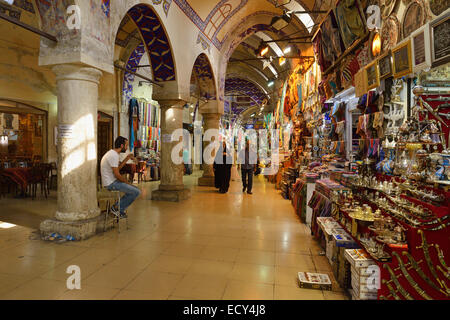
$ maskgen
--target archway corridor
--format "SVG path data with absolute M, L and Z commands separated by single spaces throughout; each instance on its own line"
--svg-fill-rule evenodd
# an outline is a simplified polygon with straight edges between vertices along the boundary
M 253 196 L 242 192 L 241 181 L 232 181 L 228 194 L 220 194 L 210 187 L 198 187 L 196 182 L 202 173 L 197 171 L 183 180 L 192 191 L 192 197 L 182 203 L 160 202 L 147 200 L 150 192 L 159 186 L 155 181 L 139 184 L 142 191 L 141 197 L 129 208 L 129 230 L 122 229 L 119 234 L 117 228 L 84 241 L 56 243 L 41 241 L 35 232 L 40 222 L 29 219 L 31 212 L 51 215 L 56 205 L 56 198 L 44 199 L 17 201 L 6 199 L 2 211 L 11 213 L 1 217 L 11 223 L 0 222 L 0 299 L 158 299 L 267 300 L 277 299 L 288 300 L 345 299 L 345 295 L 333 277 L 330 265 L 324 256 L 319 256 L 321 248 L 309 233 L 309 228 L 300 222 L 289 201 L 283 199 L 273 185 L 260 175 L 255 181 Z M 298 288 L 297 274 L 301 271 L 329 273 L 333 283 L 333 291 L 310 290 Z M 81 290 L 68 290 L 66 286 L 67 275 L 66 270 L 69 265 L 79 265 L 81 272 Z

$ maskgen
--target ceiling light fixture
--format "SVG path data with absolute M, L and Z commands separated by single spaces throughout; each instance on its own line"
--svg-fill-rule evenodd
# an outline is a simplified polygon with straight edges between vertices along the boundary
M 262 40 L 259 46 L 255 51 L 255 55 L 259 57 L 262 57 L 268 53 L 269 49 L 269 46 L 264 42 Z
M 271 25 L 275 30 L 279 31 L 283 29 L 289 25 L 292 20 L 292 16 L 288 16 L 287 14 L 283 14 L 282 16 L 277 16 L 273 18 L 272 18 L 270 26 Z
M 286 58 L 284 57 L 280 57 L 279 60 L 279 65 L 282 66 L 286 63 Z
M 274 81 L 270 81 L 269 83 L 268 81 L 268 86 L 270 87 L 274 85 Z
M 291 52 L 291 47 L 289 46 L 285 48 L 283 52 L 285 54 L 287 54 Z
M 266 46 L 262 48 L 260 52 L 260 56 L 262 57 L 268 53 L 269 49 L 269 48 L 270 47 Z
M 371 49 L 373 58 L 377 57 L 380 54 L 381 50 L 381 40 L 380 35 L 377 31 L 373 36 Z

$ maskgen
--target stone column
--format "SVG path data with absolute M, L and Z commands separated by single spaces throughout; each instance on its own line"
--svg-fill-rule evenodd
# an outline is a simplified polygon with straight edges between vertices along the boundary
M 161 133 L 162 137 L 160 167 L 161 165 L 161 182 L 158 189 L 152 192 L 152 200 L 178 202 L 190 198 L 190 190 L 185 188 L 183 181 L 183 173 L 184 171 L 183 164 L 175 164 L 171 158 L 173 148 L 181 142 L 179 141 L 172 141 L 171 138 L 172 133 L 177 129 L 183 129 L 183 107 L 185 102 L 181 100 L 160 100 L 159 103 L 161 107 Z
M 97 201 L 97 120 L 98 86 L 102 72 L 94 68 L 77 65 L 66 64 L 54 66 L 52 70 L 56 75 L 58 94 L 58 120 L 60 137 L 58 143 L 58 176 L 57 209 L 55 219 L 47 220 L 41 223 L 40 229 L 43 236 L 56 232 L 64 236 L 71 235 L 77 240 L 85 239 L 95 234 L 98 217 L 100 213 Z
M 205 162 L 205 159 L 203 159 L 203 176 L 198 179 L 198 186 L 210 186 L 215 187 L 214 181 L 214 177 L 213 164 L 209 164 Z M 219 130 L 219 127 L 221 114 L 217 113 L 202 113 L 203 119 L 204 124 L 203 124 L 205 132 L 210 129 L 214 129 Z M 212 154 L 213 159 L 217 155 Z M 206 145 L 210 143 L 207 141 Z

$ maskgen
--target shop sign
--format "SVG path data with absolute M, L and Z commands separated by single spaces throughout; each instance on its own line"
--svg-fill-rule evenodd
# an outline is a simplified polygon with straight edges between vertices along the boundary
M 172 135 L 170 134 L 163 134 L 162 137 L 162 142 L 165 143 L 171 143 L 172 141 Z
M 74 138 L 74 125 L 70 124 L 60 124 L 58 128 L 58 137 L 61 138 L 69 139 Z

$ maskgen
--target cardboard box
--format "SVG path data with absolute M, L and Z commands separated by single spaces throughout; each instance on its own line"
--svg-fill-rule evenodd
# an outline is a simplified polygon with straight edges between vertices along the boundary
M 354 268 L 352 265 L 352 273 L 354 273 L 358 275 L 358 277 L 366 277 L 366 278 L 374 274 L 374 269 L 372 268 L 380 268 L 376 265 L 371 265 L 371 266 L 364 268 Z M 376 270 L 380 273 L 382 271 L 380 270 Z
M 348 249 L 350 250 L 345 250 L 345 256 L 348 262 L 355 268 L 366 268 L 371 265 L 376 265 L 376 263 L 368 254 L 364 249 Z
M 355 277 L 360 278 L 368 278 L 372 273 L 367 272 L 367 268 L 355 268 L 352 266 L 351 265 L 351 270 L 352 276 L 354 275 Z
M 359 292 L 362 293 L 372 293 L 376 294 L 378 291 L 378 289 L 377 288 L 373 289 L 371 286 L 369 289 L 368 284 L 368 278 L 362 278 L 362 281 L 353 277 L 352 276 L 351 286 Z
M 313 273 L 303 272 L 298 272 L 298 274 L 299 284 L 301 288 L 311 289 L 326 290 L 331 291 L 332 289 L 332 284 L 330 279 L 328 275 L 326 274 Z
M 357 298 L 354 300 L 377 300 L 378 298 L 378 294 L 376 293 L 360 293 L 357 288 L 353 288 L 352 291 L 352 297 L 353 297 Z
M 337 233 L 333 233 L 333 237 L 336 242 L 336 246 L 339 247 L 354 249 L 355 248 L 359 248 L 359 246 L 348 233 L 336 232 Z
M 334 251 L 336 247 L 334 241 L 334 240 L 330 239 L 332 240 L 327 240 L 326 245 L 326 256 L 328 259 L 330 263 L 330 265 L 333 265 L 334 261 L 333 259 L 334 253 Z

